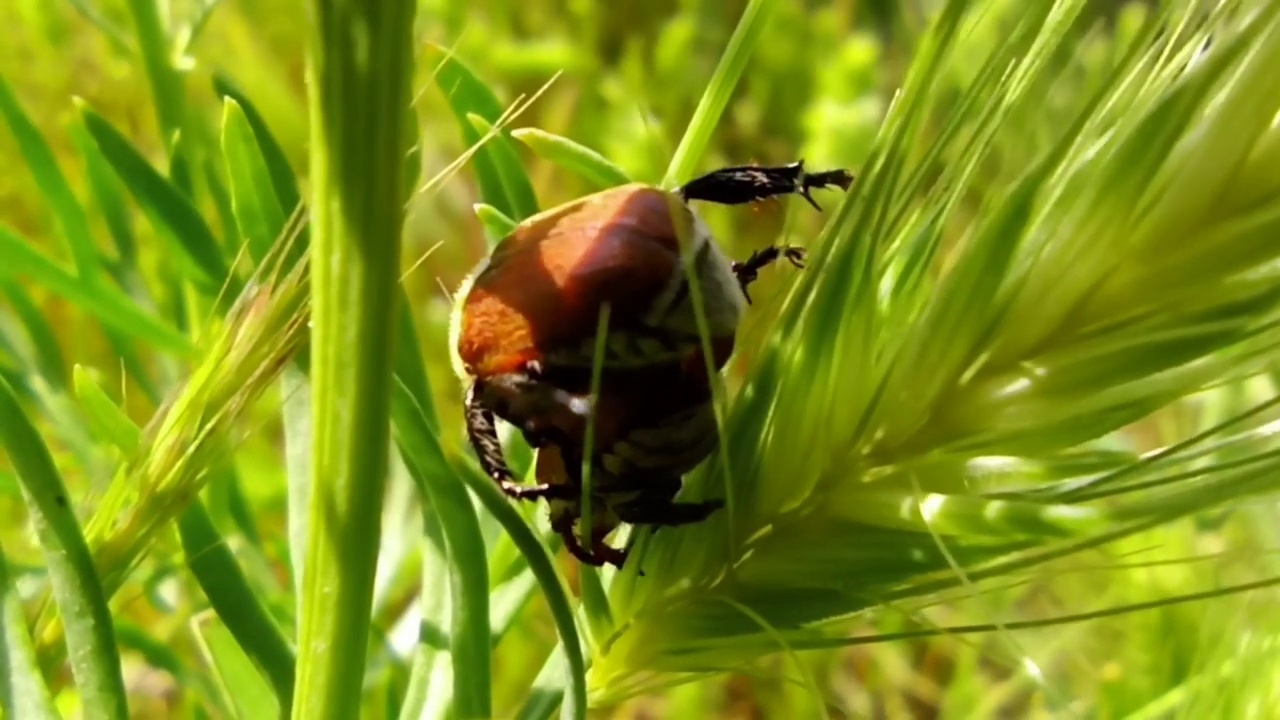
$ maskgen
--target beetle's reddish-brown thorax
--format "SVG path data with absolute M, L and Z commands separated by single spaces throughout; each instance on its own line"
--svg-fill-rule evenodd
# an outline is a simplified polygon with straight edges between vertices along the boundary
M 677 196 L 651 186 L 632 184 L 594 194 L 527 219 L 499 244 L 476 275 L 461 302 L 456 351 L 467 374 L 481 378 L 519 370 L 527 363 L 567 349 L 575 352 L 596 335 L 601 305 L 610 305 L 609 325 L 611 334 L 650 331 L 642 322 L 659 297 L 668 292 L 681 269 L 679 260 L 682 238 L 691 238 L 697 225 L 691 211 Z M 717 370 L 726 361 L 733 344 L 732 331 L 712 338 Z M 658 339 L 641 338 L 640 342 L 662 342 Z

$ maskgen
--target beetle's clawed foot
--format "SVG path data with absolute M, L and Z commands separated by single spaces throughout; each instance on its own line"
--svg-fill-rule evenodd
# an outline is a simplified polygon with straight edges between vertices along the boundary
M 582 563 L 595 567 L 602 567 L 607 564 L 613 564 L 616 568 L 621 569 L 628 555 L 627 551 L 611 546 L 601 540 L 596 541 L 590 550 L 583 546 L 577 535 L 573 530 L 573 519 L 566 516 L 566 522 L 553 523 L 567 550 Z
M 757 279 L 760 270 L 783 257 L 796 268 L 803 269 L 805 266 L 806 250 L 795 246 L 771 246 L 755 252 L 745 261 L 731 263 L 731 269 L 737 278 L 744 296 L 749 304 L 752 302 L 748 289 L 749 285 Z
M 815 189 L 821 189 L 833 186 L 846 190 L 853 184 L 854 176 L 846 170 L 842 169 L 812 173 L 802 173 L 797 193 L 803 197 L 815 210 L 822 212 L 822 208 L 816 202 L 811 195 L 810 190 Z

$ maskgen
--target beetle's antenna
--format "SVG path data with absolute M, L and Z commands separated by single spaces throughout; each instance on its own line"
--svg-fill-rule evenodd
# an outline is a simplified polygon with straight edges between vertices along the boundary
M 808 173 L 804 169 L 804 160 L 783 166 L 764 166 L 748 165 L 729 167 L 714 171 L 691 181 L 677 190 L 685 201 L 698 200 L 727 205 L 733 205 L 754 202 L 782 195 L 798 194 L 817 210 L 821 209 L 811 195 L 811 190 L 835 186 L 847 190 L 855 178 L 849 171 L 842 169 Z

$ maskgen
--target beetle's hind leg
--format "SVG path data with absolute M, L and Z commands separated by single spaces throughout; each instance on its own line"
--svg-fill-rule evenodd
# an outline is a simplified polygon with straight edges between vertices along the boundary
M 476 381 L 469 389 L 466 396 L 464 413 L 469 441 L 476 453 L 483 472 L 496 482 L 505 494 L 512 498 L 534 500 L 538 498 L 563 499 L 572 498 L 573 488 L 567 486 L 546 484 L 524 485 L 519 484 L 506 462 L 497 432 L 494 414 L 479 401 L 483 388 L 481 381 Z
M 728 205 L 743 204 L 783 195 L 798 194 L 817 210 L 822 211 L 810 194 L 810 190 L 836 186 L 847 190 L 853 182 L 853 175 L 846 170 L 840 169 L 811 173 L 804 171 L 804 160 L 784 166 L 755 166 L 751 165 L 730 167 L 714 171 L 691 181 L 680 188 L 679 193 L 686 201 L 698 200 Z

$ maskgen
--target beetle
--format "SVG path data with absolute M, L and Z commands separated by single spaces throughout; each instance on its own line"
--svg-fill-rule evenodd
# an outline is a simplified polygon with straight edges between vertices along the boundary
M 835 186 L 848 190 L 854 177 L 844 169 L 808 173 L 803 160 L 783 166 L 744 165 L 718 169 L 671 191 L 638 182 L 607 189 L 534 215 L 519 223 L 466 278 L 456 295 L 449 330 L 454 371 L 467 383 L 464 413 L 468 438 L 485 473 L 511 498 L 549 501 L 552 525 L 574 557 L 590 565 L 622 564 L 626 553 L 603 542 L 619 524 L 670 526 L 700 522 L 722 506 L 722 501 L 674 502 L 684 476 L 711 453 L 719 440 L 712 405 L 710 370 L 719 373 L 732 354 L 739 322 L 750 297 L 748 288 L 762 269 L 782 259 L 803 268 L 804 250 L 790 246 L 770 246 L 739 262 L 728 260 L 690 204 L 694 200 L 733 206 L 796 193 L 821 212 L 810 191 Z M 537 452 L 534 485 L 521 485 L 506 464 L 496 426 L 496 417 L 513 424 Z M 585 547 L 573 532 L 581 513 L 583 449 L 589 420 L 592 424 L 592 536 Z M 598 393 L 590 392 L 601 314 L 607 323 Z M 706 358 L 691 285 L 696 286 L 712 357 Z

